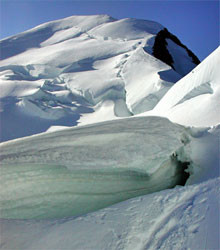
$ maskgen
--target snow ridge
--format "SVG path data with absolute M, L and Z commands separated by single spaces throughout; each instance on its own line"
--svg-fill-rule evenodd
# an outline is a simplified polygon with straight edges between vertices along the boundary
M 156 115 L 160 115 L 168 117 L 171 121 L 177 122 L 184 125 L 197 126 L 214 126 L 220 123 L 219 111 L 219 106 L 217 101 L 220 97 L 220 88 L 219 79 L 220 79 L 218 66 L 220 62 L 220 49 L 219 47 L 210 55 L 199 65 L 191 72 L 175 84 L 166 94 L 155 107 L 153 113 Z

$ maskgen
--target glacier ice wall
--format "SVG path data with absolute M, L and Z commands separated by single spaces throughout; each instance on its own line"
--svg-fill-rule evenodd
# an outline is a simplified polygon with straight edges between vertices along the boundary
M 133 197 L 173 187 L 178 184 L 182 184 L 185 175 L 184 171 L 187 166 L 179 163 L 177 155 L 179 150 L 184 148 L 188 141 L 183 139 L 186 132 L 184 128 L 173 124 L 164 118 L 150 117 L 140 117 L 131 119 L 125 119 L 54 132 L 7 142 L 1 144 L 1 201 L 1 217 L 6 218 L 17 218 L 21 219 L 40 218 L 60 218 L 87 213 Z M 182 161 L 189 160 L 183 157 Z

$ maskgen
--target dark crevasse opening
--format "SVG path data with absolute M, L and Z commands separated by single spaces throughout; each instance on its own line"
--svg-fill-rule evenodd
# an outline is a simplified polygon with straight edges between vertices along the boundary
M 180 173 L 178 176 L 179 176 L 179 177 L 177 181 L 176 185 L 179 185 L 184 186 L 185 185 L 187 181 L 190 176 L 190 173 L 188 171 L 189 165 L 190 167 L 190 162 L 183 162 L 177 161 L 178 166 Z
M 188 161 L 180 161 L 178 158 L 178 153 L 175 152 L 171 157 L 171 161 L 173 161 L 176 166 L 176 170 L 175 175 L 177 176 L 176 181 L 176 183 L 174 187 L 177 185 L 184 186 L 189 178 L 190 177 L 190 173 L 189 169 L 192 164 L 192 162 Z
M 188 172 L 187 171 L 190 164 L 190 162 L 178 162 L 179 165 L 182 170 L 182 173 L 179 180 L 179 185 L 183 186 L 187 183 L 186 182 L 190 176 L 190 173 Z
M 166 39 L 170 39 L 171 40 L 179 46 L 185 49 L 190 57 L 191 57 L 192 61 L 195 65 L 198 65 L 200 62 L 196 55 L 183 44 L 181 42 L 176 36 L 172 34 L 165 28 L 164 29 L 158 32 L 155 38 L 155 41 L 153 47 L 153 55 L 157 58 L 169 65 L 174 69 L 175 69 L 173 64 L 174 62 L 172 56 L 169 52 L 167 48 L 167 44 L 168 46 Z

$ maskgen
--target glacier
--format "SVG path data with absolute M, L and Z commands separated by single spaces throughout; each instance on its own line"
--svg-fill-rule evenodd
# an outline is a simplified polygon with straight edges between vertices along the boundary
M 150 21 L 129 18 L 118 20 L 106 15 L 95 16 L 74 16 L 44 24 L 19 34 L 0 41 L 1 56 L 0 69 L 0 113 L 1 117 L 0 170 L 0 230 L 0 249 L 127 249 L 220 249 L 219 231 L 219 206 L 220 196 L 219 158 L 220 154 L 219 139 L 220 131 L 219 108 L 219 48 L 197 66 L 198 62 L 192 52 L 160 24 Z M 166 31 L 162 41 L 164 57 L 156 58 L 155 41 Z M 171 65 L 166 59 L 167 52 L 172 60 Z
M 46 23 L 27 31 L 0 41 L 1 56 L 0 69 L 0 101 L 1 129 L 0 142 L 35 134 L 62 127 L 76 126 L 131 116 L 153 109 L 166 92 L 184 75 L 196 66 L 188 54 L 184 55 L 184 61 L 178 60 L 179 65 L 173 64 L 175 70 L 169 65 L 156 58 L 153 54 L 154 43 L 158 33 L 165 28 L 158 23 L 152 21 L 138 20 L 130 18 L 117 20 L 106 15 L 99 15 L 95 16 L 74 16 Z M 180 58 L 186 50 L 174 42 L 166 46 L 173 58 Z M 26 130 L 22 129 L 26 124 Z

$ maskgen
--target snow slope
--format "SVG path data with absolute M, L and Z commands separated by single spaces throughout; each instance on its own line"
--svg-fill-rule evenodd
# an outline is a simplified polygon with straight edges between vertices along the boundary
M 220 74 L 219 70 L 220 60 L 220 47 L 219 47 L 211 54 L 199 65 L 191 72 L 175 84 L 158 103 L 151 114 L 168 117 L 171 121 L 176 122 L 180 124 L 192 126 L 211 126 L 216 125 L 220 123 L 220 107 L 219 103 L 220 97 Z
M 46 131 L 52 126 L 75 126 L 123 117 L 127 117 L 152 109 L 172 85 L 195 66 L 190 56 L 184 52 L 184 61 L 176 60 L 182 56 L 184 49 L 175 43 L 171 44 L 166 42 L 171 55 L 178 63 L 174 63 L 175 70 L 167 64 L 155 58 L 152 50 L 156 36 L 164 27 L 156 22 L 132 19 L 117 20 L 105 15 L 95 16 L 74 16 L 44 24 L 27 31 L 0 41 L 1 56 L 0 69 L 0 77 L 1 129 L 1 141 L 22 137 Z M 24 125 L 28 128 L 23 130 Z

